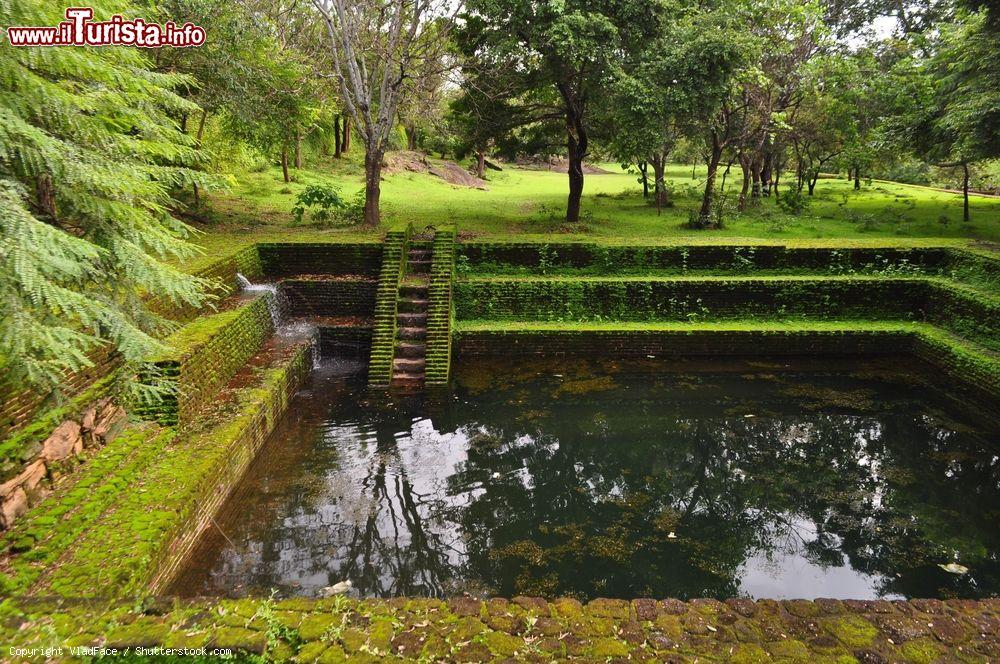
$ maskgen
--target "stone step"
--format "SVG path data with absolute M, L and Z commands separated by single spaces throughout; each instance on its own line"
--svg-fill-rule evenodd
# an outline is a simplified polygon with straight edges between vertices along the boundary
M 426 274 L 430 272 L 431 264 L 430 260 L 410 260 L 408 263 L 408 268 L 411 273 Z
M 393 370 L 394 376 L 397 372 L 401 373 L 418 374 L 423 374 L 425 366 L 425 360 L 423 357 L 417 358 L 404 358 L 400 357 L 393 360 Z
M 427 335 L 427 331 L 425 327 L 405 326 L 397 328 L 397 339 L 414 341 L 421 340 L 425 340 Z
M 397 307 L 397 311 L 401 313 L 426 313 L 429 300 L 425 299 L 403 298 L 398 301 Z
M 389 383 L 391 388 L 406 390 L 421 390 L 425 382 L 425 378 L 423 373 L 408 373 L 402 372 L 394 375 Z
M 426 313 L 415 313 L 399 312 L 397 315 L 397 324 L 402 327 L 426 327 L 427 315 Z
M 402 284 L 399 288 L 399 296 L 406 298 L 426 299 L 428 294 L 429 287 L 427 283 L 422 283 L 420 284 Z
M 431 248 L 415 247 L 411 247 L 408 252 L 409 257 L 421 257 L 425 258 L 430 256 L 432 252 Z
M 398 344 L 396 354 L 397 358 L 424 358 L 426 354 L 426 344 L 424 343 L 406 341 Z

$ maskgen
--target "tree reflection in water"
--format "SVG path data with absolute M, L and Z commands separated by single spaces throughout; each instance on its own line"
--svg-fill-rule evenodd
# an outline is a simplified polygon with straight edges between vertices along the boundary
M 348 397 L 352 384 L 322 385 L 300 398 L 219 518 L 220 528 L 209 532 L 173 590 L 182 593 L 262 593 L 272 586 L 291 594 L 318 594 L 324 586 L 349 578 L 362 595 L 380 596 L 473 593 L 597 596 L 722 597 L 749 594 L 760 596 L 984 596 L 999 589 L 996 527 L 1000 493 L 996 432 L 975 429 L 944 414 L 917 386 L 862 377 L 792 374 L 666 374 L 653 365 L 634 363 L 611 368 L 582 364 L 576 374 L 557 377 L 532 364 L 485 383 L 475 375 L 457 387 L 456 398 L 429 418 L 418 403 L 383 407 Z M 957 557 L 972 572 L 959 578 L 936 567 Z

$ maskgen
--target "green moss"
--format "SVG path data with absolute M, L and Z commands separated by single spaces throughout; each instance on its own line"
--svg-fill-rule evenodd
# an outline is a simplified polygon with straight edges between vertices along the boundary
M 322 613 L 317 613 L 306 617 L 296 626 L 300 636 L 303 640 L 308 641 L 319 639 L 332 627 L 341 623 L 341 617 L 337 615 Z
M 733 664 L 764 664 L 772 661 L 770 656 L 760 645 L 750 643 L 748 644 L 741 644 L 735 647 L 729 661 Z
M 492 631 L 482 636 L 482 642 L 489 648 L 490 652 L 497 656 L 512 656 L 520 649 L 524 647 L 524 640 L 499 631 Z
M 930 664 L 938 660 L 944 652 L 941 646 L 936 642 L 929 638 L 922 638 L 904 643 L 900 649 L 902 656 L 909 662 L 916 664 Z
M 629 644 L 614 638 L 599 638 L 594 640 L 589 649 L 589 654 L 596 658 L 627 657 L 630 652 Z
M 825 621 L 824 626 L 830 634 L 839 640 L 846 646 L 850 648 L 861 648 L 871 645 L 879 631 L 868 621 L 860 616 L 853 614 L 848 614 Z
M 774 657 L 783 660 L 802 662 L 810 661 L 812 658 L 809 648 L 802 641 L 795 639 L 786 639 L 768 644 L 767 648 Z

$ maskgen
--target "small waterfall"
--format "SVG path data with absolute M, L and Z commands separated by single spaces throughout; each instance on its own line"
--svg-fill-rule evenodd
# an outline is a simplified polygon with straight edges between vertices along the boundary
M 267 298 L 267 304 L 275 330 L 278 331 L 283 327 L 286 317 L 286 313 L 288 309 L 287 300 L 278 287 L 274 284 L 255 284 L 248 279 L 243 275 L 237 272 L 236 277 L 243 291 L 248 293 L 263 292 L 271 293 L 271 297 Z
M 289 320 L 287 313 L 289 309 L 288 300 L 279 288 L 274 284 L 255 284 L 238 272 L 235 278 L 243 291 L 248 293 L 265 292 L 272 294 L 267 299 L 268 308 L 274 325 L 275 335 L 292 341 L 302 339 L 307 340 L 310 347 L 314 369 L 319 368 L 322 362 L 319 328 L 313 323 L 306 320 Z

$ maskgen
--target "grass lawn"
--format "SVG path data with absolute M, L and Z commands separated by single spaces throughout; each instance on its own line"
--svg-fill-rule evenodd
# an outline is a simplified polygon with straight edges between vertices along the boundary
M 694 231 L 685 227 L 689 212 L 699 204 L 705 170 L 674 164 L 668 172 L 673 205 L 659 213 L 642 198 L 636 174 L 623 172 L 618 165 L 602 164 L 611 173 L 586 175 L 582 222 L 568 225 L 563 219 L 568 181 L 563 173 L 507 167 L 503 172 L 490 171 L 487 191 L 453 185 L 426 173 L 401 172 L 385 175 L 382 192 L 383 225 L 412 220 L 416 227 L 455 222 L 464 237 L 521 236 L 525 239 L 551 238 L 556 233 L 563 239 L 597 239 L 619 241 L 710 242 L 748 240 L 775 242 L 849 239 L 907 244 L 923 244 L 925 238 L 1000 242 L 1000 198 L 973 196 L 971 224 L 962 223 L 962 196 L 917 186 L 872 181 L 856 193 L 851 182 L 838 178 L 821 178 L 808 210 L 798 216 L 783 213 L 772 197 L 742 215 L 732 212 L 722 230 Z M 296 195 L 308 184 L 338 185 L 347 200 L 361 189 L 363 173 L 359 153 L 348 158 L 327 160 L 293 172 L 293 183 L 284 184 L 278 168 L 238 174 L 229 191 L 210 194 L 206 223 L 195 224 L 207 234 L 199 239 L 210 256 L 237 244 L 266 239 L 304 240 L 372 237 L 376 232 L 352 228 L 322 228 L 307 221 L 295 227 L 290 211 Z M 738 168 L 734 168 L 726 182 L 726 195 L 735 202 L 739 180 Z

